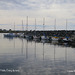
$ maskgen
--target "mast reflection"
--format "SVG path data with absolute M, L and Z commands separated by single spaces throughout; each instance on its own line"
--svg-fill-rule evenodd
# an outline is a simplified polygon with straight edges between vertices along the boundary
M 21 52 L 22 56 L 23 54 L 24 42 L 23 43 L 24 40 L 22 38 L 22 45 Z
M 44 42 L 43 44 L 43 62 L 44 60 Z
M 28 59 L 28 40 L 26 40 L 26 59 Z
M 35 45 L 34 49 L 35 51 L 34 52 L 34 56 L 36 60 L 36 42 L 35 40 Z
M 68 65 L 67 56 L 67 47 L 65 47 L 65 65 L 66 75 L 68 75 L 68 71 L 67 73 L 68 69 Z
M 55 63 L 56 56 L 55 58 L 56 50 L 55 52 L 56 46 L 54 44 L 54 75 L 56 73 L 55 69 L 56 71 L 56 64 L 55 66 L 56 61 Z

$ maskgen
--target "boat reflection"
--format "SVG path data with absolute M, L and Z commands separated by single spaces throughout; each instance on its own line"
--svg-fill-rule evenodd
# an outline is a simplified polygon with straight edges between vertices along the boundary
M 13 40 L 13 37 L 5 37 L 4 35 L 4 38 L 11 40 Z
M 15 38 L 10 42 L 10 41 L 8 38 L 7 41 L 4 37 L 3 40 L 4 40 L 3 42 L 3 46 L 2 43 L 0 44 L 1 45 L 0 49 L 1 47 L 0 56 L 0 68 L 18 69 L 20 72 L 16 74 L 15 72 L 14 75 L 73 75 L 75 74 L 74 72 L 72 73 L 69 72 L 69 70 L 74 70 L 75 68 L 75 56 L 74 52 L 75 54 L 75 49 L 67 46 L 68 45 L 62 46 L 57 44 L 59 43 L 56 41 L 52 41 L 52 42 L 44 40 L 32 40 L 34 41 L 27 39 L 29 40 L 22 38 Z M 9 42 L 10 44 L 6 44 Z M 0 40 L 1 42 L 2 42 L 2 40 Z M 9 73 L 8 75 L 10 75 Z

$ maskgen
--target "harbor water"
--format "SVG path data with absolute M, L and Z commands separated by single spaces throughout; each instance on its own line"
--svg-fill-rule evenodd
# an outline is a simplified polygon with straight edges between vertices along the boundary
M 55 44 L 58 43 L 54 41 L 52 42 L 48 42 L 45 40 L 40 41 L 38 40 L 31 40 L 23 38 L 6 38 L 2 35 L 4 34 L 0 34 L 0 75 L 75 75 L 75 48 L 70 47 L 65 44 L 66 45 L 59 45 Z

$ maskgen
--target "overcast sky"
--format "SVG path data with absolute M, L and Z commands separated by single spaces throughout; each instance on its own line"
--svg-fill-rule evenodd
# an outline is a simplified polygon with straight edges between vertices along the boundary
M 75 30 L 75 0 L 0 0 L 0 30 L 1 28 L 4 29 L 14 29 L 14 21 L 15 23 L 15 29 L 19 29 L 22 30 L 22 28 L 21 23 L 22 25 L 22 21 L 23 19 L 24 29 L 26 29 L 26 18 L 28 15 L 28 26 L 29 24 L 28 29 L 30 29 L 31 30 L 35 28 L 35 19 L 36 17 L 36 21 L 37 29 L 42 29 L 43 27 L 42 28 L 43 22 L 43 18 L 45 18 L 45 27 L 46 31 L 47 29 L 51 30 L 54 29 L 55 20 L 56 18 L 56 27 L 57 31 L 59 29 L 66 29 L 66 20 L 67 18 L 67 23 L 68 29 L 72 29 Z

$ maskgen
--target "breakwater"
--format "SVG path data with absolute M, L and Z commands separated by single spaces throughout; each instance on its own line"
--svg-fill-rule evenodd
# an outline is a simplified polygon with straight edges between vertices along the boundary
M 43 33 L 48 36 L 52 36 L 55 35 L 64 37 L 67 36 L 72 37 L 70 36 L 75 35 L 75 30 L 66 30 L 68 31 L 64 30 L 56 30 L 44 31 L 38 31 L 40 30 L 37 31 L 33 30 L 35 31 L 29 30 L 31 31 L 26 31 L 14 30 L 16 31 L 12 30 L 4 30 L 0 31 L 0 33 L 22 33 L 31 35 L 35 35 L 36 32 L 36 35 L 40 36 L 44 34 Z

